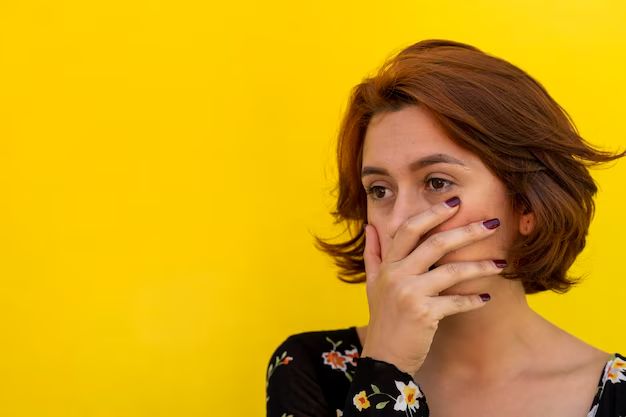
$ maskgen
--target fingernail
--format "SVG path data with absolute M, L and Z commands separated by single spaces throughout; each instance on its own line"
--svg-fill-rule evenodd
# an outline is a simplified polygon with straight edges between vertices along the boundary
M 484 293 L 479 295 L 482 301 L 485 302 L 489 301 L 491 298 L 489 294 L 488 293 Z
M 483 222 L 483 225 L 488 229 L 494 229 L 500 226 L 500 222 L 498 218 L 494 218 Z
M 504 268 L 508 265 L 507 264 L 506 260 L 502 259 L 496 259 L 498 260 L 493 260 L 494 264 L 499 268 Z
M 450 208 L 458 206 L 461 203 L 460 198 L 459 198 L 455 196 L 445 201 L 445 204 Z

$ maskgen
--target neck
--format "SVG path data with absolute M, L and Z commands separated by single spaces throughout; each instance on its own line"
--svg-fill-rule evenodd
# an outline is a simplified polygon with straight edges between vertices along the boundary
M 422 367 L 415 376 L 419 380 L 419 374 L 432 373 L 445 378 L 468 378 L 484 380 L 497 380 L 503 373 L 513 375 L 521 371 L 531 362 L 544 335 L 551 325 L 531 309 L 527 302 L 522 285 L 519 281 L 497 280 L 495 285 L 488 289 L 493 298 L 485 306 L 473 311 L 449 316 L 440 321 L 428 355 Z

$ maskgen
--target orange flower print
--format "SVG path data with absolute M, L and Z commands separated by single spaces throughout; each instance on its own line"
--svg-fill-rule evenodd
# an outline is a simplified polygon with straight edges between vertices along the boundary
M 335 342 L 327 336 L 326 340 L 332 345 L 332 349 L 327 352 L 322 353 L 323 360 L 324 365 L 329 365 L 333 369 L 342 371 L 348 380 L 352 382 L 352 377 L 355 372 L 356 362 L 355 360 L 358 356 L 358 352 L 355 346 L 351 345 L 352 349 L 345 350 L 343 355 L 338 349 L 343 342 L 342 340 Z M 347 364 L 352 365 L 352 369 L 348 369 Z
M 330 365 L 334 369 L 338 369 L 344 371 L 347 369 L 346 362 L 347 358 L 340 353 L 334 350 L 322 353 L 322 356 L 324 360 L 324 364 Z
M 348 363 L 354 366 L 356 366 L 356 359 L 359 357 L 358 350 L 355 348 L 349 350 L 345 350 L 343 355 Z
M 362 409 L 367 409 L 370 405 L 370 403 L 368 399 L 365 391 L 362 391 L 357 394 L 353 397 L 353 402 L 356 408 L 360 411 L 364 410 Z
M 281 360 L 280 364 L 282 365 L 286 365 L 291 361 L 294 359 L 290 356 L 288 356 L 286 357 L 285 358 Z

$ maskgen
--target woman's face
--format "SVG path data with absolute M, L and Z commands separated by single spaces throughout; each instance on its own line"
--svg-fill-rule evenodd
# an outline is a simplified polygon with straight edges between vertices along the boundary
M 494 176 L 476 155 L 454 143 L 436 122 L 427 109 L 421 106 L 408 106 L 398 111 L 376 114 L 369 123 L 365 138 L 363 152 L 362 183 L 365 189 L 370 191 L 367 198 L 367 209 L 368 223 L 374 226 L 378 233 L 383 261 L 396 231 L 405 220 L 426 210 L 432 205 L 440 203 L 454 196 L 461 198 L 460 208 L 454 216 L 430 231 L 421 239 L 420 243 L 433 233 L 496 217 L 500 219 L 501 225 L 496 233 L 487 238 L 450 252 L 440 259 L 435 265 L 456 261 L 463 261 L 507 258 L 507 251 L 520 229 L 520 217 L 511 207 L 504 184 Z M 471 285 L 449 292 L 458 294 L 469 293 L 475 290 Z

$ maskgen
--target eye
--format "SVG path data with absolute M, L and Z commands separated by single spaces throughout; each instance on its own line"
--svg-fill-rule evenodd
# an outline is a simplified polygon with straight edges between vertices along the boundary
M 438 193 L 449 191 L 449 188 L 453 186 L 455 183 L 449 180 L 437 177 L 431 177 L 424 180 L 424 182 L 426 185 L 427 191 Z M 365 189 L 367 195 L 371 200 L 375 201 L 379 201 L 384 200 L 388 193 L 389 189 L 386 187 L 378 185 L 371 186 L 366 186 Z
M 437 177 L 426 178 L 425 183 L 430 185 L 433 187 L 428 190 L 435 192 L 444 192 L 448 190 L 454 183 L 452 181 Z
M 367 196 L 375 201 L 383 199 L 385 192 L 387 189 L 386 187 L 374 185 L 375 186 L 370 186 L 365 188 Z

